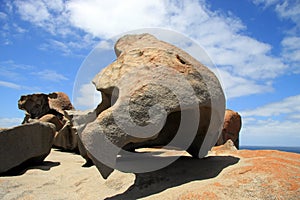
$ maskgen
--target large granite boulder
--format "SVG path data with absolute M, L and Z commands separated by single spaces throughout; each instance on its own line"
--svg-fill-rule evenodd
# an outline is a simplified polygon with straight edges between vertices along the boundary
M 37 94 L 23 95 L 18 102 L 19 109 L 25 110 L 25 117 L 23 123 L 29 123 L 39 121 L 46 122 L 50 122 L 56 126 L 56 132 L 53 144 L 56 147 L 61 148 L 65 150 L 76 151 L 78 150 L 78 136 L 73 130 L 70 123 L 69 119 L 66 118 L 64 111 L 67 110 L 74 110 L 74 108 L 70 101 L 68 96 L 62 92 L 55 92 L 48 94 Z
M 102 101 L 96 109 L 85 116 L 79 113 L 73 112 L 70 116 L 83 144 L 87 151 L 87 155 L 91 158 L 104 178 L 108 177 L 115 165 L 115 160 L 121 149 L 132 150 L 143 147 L 164 146 L 184 149 L 194 157 L 203 158 L 211 148 L 216 143 L 222 128 L 225 109 L 225 100 L 222 88 L 216 76 L 206 67 L 181 49 L 160 40 L 149 34 L 127 35 L 119 39 L 115 45 L 115 51 L 118 58 L 94 77 L 93 82 L 97 90 L 101 91 Z
M 239 134 L 242 124 L 241 115 L 240 117 L 239 113 L 229 109 L 226 109 L 224 118 L 224 122 L 223 126 L 222 133 L 219 138 L 216 145 L 222 145 L 226 143 L 228 139 L 229 140 L 233 140 L 232 141 L 237 149 L 239 149 Z
M 0 130 L 0 173 L 5 172 L 26 162 L 29 163 L 38 163 L 43 161 L 47 156 L 50 152 L 52 146 L 55 133 L 55 127 L 52 123 L 36 122 L 32 123 L 25 124 L 11 128 L 7 129 Z

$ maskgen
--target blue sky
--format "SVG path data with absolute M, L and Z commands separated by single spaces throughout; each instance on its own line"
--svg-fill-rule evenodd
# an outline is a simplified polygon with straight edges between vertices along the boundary
M 0 91 L 2 95 L 0 111 L 0 127 L 12 126 L 20 123 L 24 115 L 23 111 L 18 110 L 17 103 L 20 95 L 39 92 L 48 93 L 55 91 L 62 91 L 68 94 L 76 108 L 82 109 L 95 106 L 87 100 L 89 96 L 95 96 L 94 87 L 90 84 L 77 85 L 74 93 L 73 88 L 77 73 L 86 57 L 100 42 L 100 46 L 106 46 L 106 40 L 124 32 L 144 28 L 163 28 L 181 33 L 197 42 L 206 52 L 217 67 L 227 97 L 227 108 L 237 111 L 242 115 L 243 123 L 241 134 L 241 145 L 295 146 L 300 146 L 300 0 L 240 0 L 183 1 L 157 0 L 150 1 L 142 0 L 89 0 L 85 1 L 73 0 L 66 1 L 56 0 L 51 1 L 41 0 L 12 1 L 2 0 L 0 7 L 0 78 Z M 114 59 L 111 55 L 107 54 L 99 66 L 99 70 Z M 86 77 L 93 76 L 94 71 L 90 71 Z

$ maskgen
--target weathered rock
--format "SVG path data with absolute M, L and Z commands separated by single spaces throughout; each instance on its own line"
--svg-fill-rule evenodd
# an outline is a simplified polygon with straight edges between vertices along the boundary
M 26 111 L 25 117 L 23 123 L 29 123 L 39 121 L 46 122 L 50 122 L 56 126 L 56 131 L 54 142 L 53 144 L 54 146 L 65 150 L 76 151 L 78 150 L 78 136 L 74 130 L 72 129 L 70 121 L 64 116 L 64 110 L 74 110 L 74 108 L 66 94 L 62 92 L 54 92 L 49 94 L 33 94 L 21 96 L 21 97 L 18 103 L 19 108 Z
M 61 120 L 56 116 L 52 114 L 47 114 L 38 119 L 39 121 L 52 123 L 53 124 L 56 126 L 56 131 L 59 131 L 64 126 Z
M 56 92 L 48 94 L 49 106 L 51 109 L 55 110 L 63 115 L 64 114 L 64 110 L 73 110 L 74 108 L 70 101 L 69 97 L 64 93 L 62 92 Z
M 80 154 L 86 161 L 86 163 L 92 163 L 91 156 L 84 146 L 82 142 L 78 136 L 78 132 L 80 134 L 85 128 L 87 124 L 95 120 L 97 116 L 96 113 L 97 108 L 96 110 L 92 111 L 83 111 L 67 110 L 65 111 L 65 115 L 70 121 L 72 129 L 76 134 L 78 138 L 78 150 Z
M 4 130 L 0 130 L 0 173 L 5 172 L 25 162 L 34 162 L 32 163 L 42 162 L 44 159 L 50 152 L 53 142 L 55 131 L 55 127 L 52 123 L 37 122 L 26 124 Z
M 28 122 L 29 117 L 30 118 L 33 119 L 37 119 L 49 113 L 50 111 L 50 109 L 48 101 L 48 95 L 44 94 L 33 94 L 29 95 L 23 95 L 18 102 L 18 108 L 22 110 L 26 111 L 26 115 L 23 122 L 24 123 Z
M 78 136 L 74 129 L 73 129 L 71 124 L 70 121 L 67 121 L 61 129 L 57 132 L 55 136 L 53 145 L 56 147 L 62 148 L 66 150 L 77 151 L 78 149 Z
M 213 147 L 211 151 L 208 154 L 208 155 L 213 156 L 218 156 L 219 154 L 228 153 L 228 154 L 230 153 L 234 153 L 238 150 L 231 139 L 227 140 L 225 144 Z
M 226 143 L 227 140 L 232 140 L 236 148 L 239 149 L 239 133 L 242 125 L 241 116 L 236 112 L 232 110 L 227 109 L 225 112 L 224 121 L 222 132 L 218 140 L 217 145 L 221 145 Z
M 53 114 L 61 119 L 64 114 L 64 110 L 73 110 L 74 108 L 71 103 L 68 97 L 65 93 L 61 92 L 56 92 L 48 94 L 43 94 L 41 93 L 37 94 L 23 95 L 18 102 L 18 106 L 20 110 L 25 110 L 31 119 L 38 119 L 45 115 L 49 114 Z
M 184 149 L 195 157 L 204 157 L 217 140 L 223 123 L 225 104 L 224 95 L 219 81 L 211 71 L 188 54 L 175 46 L 158 40 L 154 36 L 147 34 L 140 35 L 127 35 L 118 40 L 115 46 L 117 60 L 100 72 L 93 80 L 97 90 L 101 91 L 103 101 L 95 110 L 94 118 L 77 123 L 80 128 L 79 132 L 83 143 L 90 155 L 101 154 L 102 158 L 92 158 L 92 159 L 105 179 L 110 173 L 104 173 L 110 171 L 121 148 L 133 150 L 140 147 L 163 146 L 167 145 Z M 78 121 L 77 116 L 73 115 L 73 122 Z

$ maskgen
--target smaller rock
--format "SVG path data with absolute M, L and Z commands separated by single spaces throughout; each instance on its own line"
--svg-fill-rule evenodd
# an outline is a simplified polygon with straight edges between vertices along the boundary
M 61 92 L 54 92 L 49 94 L 33 94 L 21 96 L 20 100 L 18 101 L 18 105 L 20 109 L 25 110 L 25 117 L 23 123 L 29 123 L 39 121 L 53 123 L 56 127 L 56 132 L 53 145 L 58 148 L 69 151 L 78 151 L 78 137 L 72 128 L 69 120 L 65 116 L 65 110 L 74 110 L 74 108 L 70 101 L 69 97 L 65 93 Z
M 70 121 L 67 121 L 64 125 L 60 130 L 56 132 L 53 145 L 56 147 L 64 149 L 64 150 L 77 151 L 78 147 L 78 136 L 74 129 L 72 127 Z
M 33 119 L 37 119 L 50 112 L 50 109 L 48 101 L 48 95 L 40 93 L 38 94 L 24 95 L 20 97 L 20 98 L 18 102 L 18 108 L 25 111 L 26 112 L 25 117 L 23 123 L 26 123 L 29 118 Z
M 226 143 L 229 139 L 232 140 L 232 141 L 237 149 L 239 149 L 239 134 L 241 127 L 242 124 L 241 117 L 238 112 L 236 112 L 232 110 L 226 109 L 224 118 L 224 122 L 222 132 L 218 140 L 216 145 L 221 145 Z
M 93 163 L 92 161 L 92 157 L 88 152 L 84 146 L 82 142 L 79 137 L 79 135 L 88 123 L 89 123 L 96 119 L 97 115 L 96 116 L 97 109 L 93 110 L 83 111 L 67 110 L 65 111 L 65 115 L 71 123 L 70 126 L 72 127 L 72 131 L 73 131 L 77 138 L 77 142 L 79 154 L 86 160 L 86 164 L 89 165 Z
M 35 94 L 23 95 L 18 102 L 18 105 L 19 109 L 26 111 L 26 115 L 23 123 L 29 122 L 25 119 L 38 119 L 48 114 L 52 114 L 56 116 L 61 120 L 64 114 L 64 110 L 73 110 L 74 108 L 71 103 L 68 97 L 65 93 L 61 92 L 52 92 L 54 93 L 46 94 L 41 93 Z
M 38 163 L 43 161 L 47 157 L 50 152 L 53 142 L 55 131 L 55 127 L 52 123 L 38 122 L 31 123 L 25 124 L 8 129 L 0 130 L 0 173 L 5 172 L 25 162 L 34 163 Z
M 63 122 L 62 124 L 61 120 L 58 119 L 58 117 L 52 114 L 47 114 L 38 119 L 39 121 L 52 123 L 53 124 L 56 126 L 56 131 L 58 131 L 63 128 Z
M 58 112 L 63 115 L 64 114 L 64 110 L 73 110 L 74 108 L 70 101 L 69 97 L 64 93 L 62 92 L 54 92 L 49 94 L 48 95 L 49 105 L 50 109 L 56 110 Z
M 210 156 L 214 156 L 230 154 L 234 152 L 237 152 L 237 148 L 236 147 L 231 139 L 227 140 L 225 144 L 213 147 L 211 150 L 212 151 L 209 151 L 208 155 Z
M 237 151 L 237 149 L 234 144 L 232 140 L 230 139 L 228 140 L 227 140 L 225 144 L 221 146 L 220 145 L 220 149 L 219 147 L 218 150 L 231 151 Z

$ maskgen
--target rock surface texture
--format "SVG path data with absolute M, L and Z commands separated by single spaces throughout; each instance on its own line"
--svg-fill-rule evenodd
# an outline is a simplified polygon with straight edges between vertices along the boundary
M 42 162 L 47 156 L 50 152 L 53 142 L 55 132 L 55 128 L 53 124 L 40 122 L 36 122 L 34 123 L 26 124 L 7 129 L 0 130 L 0 172 L 1 173 L 5 172 L 26 162 L 31 163 L 35 163 Z
M 229 139 L 233 141 L 236 148 L 239 149 L 239 134 L 242 124 L 241 116 L 236 112 L 232 110 L 226 109 L 224 118 L 224 122 L 222 132 L 218 140 L 217 145 L 221 145 L 226 143 Z
M 56 132 L 53 145 L 60 148 L 73 151 L 78 149 L 78 137 L 75 132 L 72 128 L 71 123 L 65 116 L 64 110 L 74 110 L 74 108 L 70 101 L 68 96 L 62 92 L 55 92 L 48 94 L 33 94 L 21 96 L 20 100 L 18 102 L 18 107 L 26 112 L 25 117 L 23 123 L 29 123 L 37 121 L 48 122 L 53 123 L 56 127 Z
M 160 40 L 149 34 L 127 35 L 119 39 L 115 45 L 117 59 L 94 77 L 93 82 L 97 90 L 101 91 L 102 101 L 94 111 L 93 117 L 88 119 L 79 114 L 73 113 L 72 117 L 73 123 L 77 128 L 83 143 L 102 176 L 106 178 L 112 171 L 115 165 L 115 160 L 121 148 L 133 151 L 137 148 L 168 145 L 186 150 L 194 157 L 200 158 L 205 156 L 211 147 L 216 143 L 222 127 L 225 109 L 225 100 L 222 88 L 216 76 L 207 68 L 181 49 Z
M 272 150 L 236 150 L 233 145 L 228 144 L 224 146 L 214 147 L 213 149 L 205 159 L 194 159 L 188 154 L 184 155 L 171 165 L 165 168 L 152 172 L 139 174 L 125 173 L 115 170 L 107 180 L 102 179 L 95 166 L 87 168 L 80 167 L 84 164 L 84 159 L 78 155 L 53 150 L 43 164 L 32 167 L 15 176 L 0 176 L 0 199 L 4 200 L 19 199 L 47 199 L 51 200 L 60 199 L 112 199 L 110 200 L 123 199 L 165 199 L 170 200 L 174 199 L 185 200 L 190 199 L 205 200 L 209 199 L 218 200 L 237 199 L 241 200 L 258 199 L 281 199 L 298 200 L 300 195 L 300 154 L 283 152 Z M 144 152 L 155 151 L 158 159 L 165 159 L 178 153 L 177 151 L 169 150 L 144 149 Z

